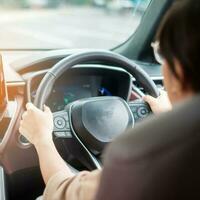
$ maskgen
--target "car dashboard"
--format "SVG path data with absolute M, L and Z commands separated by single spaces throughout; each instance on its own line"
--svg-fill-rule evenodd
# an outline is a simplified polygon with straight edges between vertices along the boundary
M 63 110 L 66 105 L 80 99 L 93 97 L 104 96 L 118 96 L 124 99 L 124 100 L 128 100 L 130 96 L 132 82 L 132 78 L 129 73 L 122 69 L 118 68 L 99 65 L 81 65 L 73 68 L 67 71 L 56 81 L 50 94 L 45 104 L 51 108 L 52 112 Z M 27 100 L 30 102 L 34 102 L 35 96 L 39 85 L 42 79 L 46 75 L 47 70 L 43 70 L 38 72 L 28 74 L 23 76 L 27 83 L 26 89 L 27 93 Z

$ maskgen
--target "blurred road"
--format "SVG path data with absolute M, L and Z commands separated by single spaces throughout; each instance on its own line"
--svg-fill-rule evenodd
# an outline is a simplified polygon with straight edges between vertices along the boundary
M 102 9 L 85 7 L 72 7 L 63 9 L 51 10 L 0 10 L 0 49 L 43 49 L 72 48 L 111 48 L 123 42 L 133 33 L 139 22 L 139 16 L 135 16 L 131 13 L 122 14 L 116 13 L 106 13 L 106 11 Z

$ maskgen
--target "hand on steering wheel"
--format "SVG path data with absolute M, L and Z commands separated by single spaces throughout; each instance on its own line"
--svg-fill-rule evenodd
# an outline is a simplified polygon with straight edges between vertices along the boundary
M 152 112 L 156 114 L 158 114 L 164 112 L 169 111 L 173 108 L 172 107 L 171 103 L 167 94 L 168 93 L 162 90 L 160 90 L 160 96 L 156 98 L 153 97 L 149 95 L 144 96 L 143 99 L 143 100 L 147 102 L 151 108 Z
M 79 145 L 79 149 L 83 158 L 83 155 L 88 158 L 83 162 L 90 162 L 93 167 L 91 168 L 100 168 L 101 166 L 97 158 L 101 153 L 104 147 L 109 143 L 117 136 L 123 133 L 126 129 L 134 126 L 135 120 L 145 117 L 149 114 L 150 109 L 146 102 L 138 100 L 128 103 L 124 100 L 118 97 L 95 97 L 74 102 L 66 107 L 63 111 L 57 112 L 53 114 L 54 120 L 54 136 L 68 142 L 68 139 L 75 141 L 74 144 Z M 108 51 L 88 51 L 82 53 L 76 54 L 65 58 L 52 67 L 47 73 L 41 82 L 37 91 L 34 104 L 39 108 L 42 109 L 45 102 L 48 97 L 55 82 L 64 72 L 76 65 L 94 61 L 106 63 L 123 68 L 131 74 L 144 89 L 149 94 L 155 97 L 158 97 L 159 92 L 156 86 L 147 73 L 132 61 L 118 54 Z

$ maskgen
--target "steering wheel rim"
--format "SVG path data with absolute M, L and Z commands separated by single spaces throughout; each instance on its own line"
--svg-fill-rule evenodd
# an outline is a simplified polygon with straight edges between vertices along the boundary
M 82 64 L 93 61 L 99 61 L 107 63 L 123 68 L 135 77 L 135 78 L 148 93 L 153 96 L 156 97 L 160 94 L 155 84 L 146 72 L 136 64 L 123 56 L 109 51 L 87 51 L 82 53 L 74 54 L 63 59 L 53 66 L 46 74 L 39 85 L 34 103 L 39 109 L 43 109 L 43 106 L 47 99 L 53 87 L 56 80 L 65 72 L 74 66 L 80 64 Z M 101 165 L 100 163 L 88 148 L 79 138 L 74 131 L 74 135 L 77 141 L 85 150 L 87 155 L 91 161 L 93 166 L 98 169 L 101 169 Z
M 46 74 L 42 80 L 38 88 L 35 99 L 34 104 L 36 106 L 41 109 L 43 109 L 43 106 L 47 99 L 56 80 L 65 72 L 74 66 L 80 64 L 87 63 L 85 62 L 97 61 L 111 63 L 111 64 L 122 68 L 129 72 L 129 73 L 135 77 L 135 78 L 149 94 L 155 97 L 159 97 L 159 92 L 155 84 L 151 79 L 149 76 L 142 68 L 132 61 L 125 57 L 116 53 L 109 51 L 87 51 L 82 53 L 74 54 L 72 55 L 63 59 L 53 66 Z

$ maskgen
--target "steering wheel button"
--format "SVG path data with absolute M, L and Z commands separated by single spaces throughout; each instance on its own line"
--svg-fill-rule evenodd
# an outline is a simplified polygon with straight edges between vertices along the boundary
M 54 120 L 54 124 L 57 129 L 64 129 L 66 126 L 66 121 L 61 117 L 56 117 Z
M 66 124 L 66 129 L 70 129 L 70 126 L 68 122 Z
M 134 105 L 130 105 L 130 108 L 132 112 L 136 112 L 137 111 L 137 107 Z
M 54 135 L 59 138 L 72 138 L 71 132 L 69 131 L 65 132 L 54 132 Z
M 58 125 L 62 125 L 62 121 L 58 120 L 60 121 L 57 121 Z
M 140 107 L 138 110 L 138 115 L 143 118 L 147 116 L 148 114 L 148 109 L 145 107 Z
M 67 138 L 72 138 L 72 135 L 70 131 L 66 131 L 65 134 Z
M 144 109 L 142 109 L 141 112 L 141 114 L 145 115 L 146 114 L 146 110 Z

